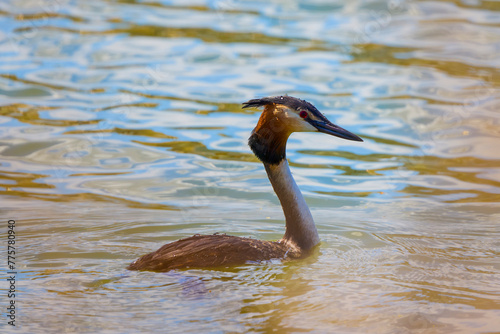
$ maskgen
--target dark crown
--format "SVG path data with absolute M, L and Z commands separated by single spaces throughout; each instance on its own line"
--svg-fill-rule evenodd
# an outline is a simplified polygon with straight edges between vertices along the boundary
M 324 121 L 328 121 L 315 106 L 308 102 L 307 101 L 290 96 L 276 96 L 274 97 L 266 97 L 258 99 L 253 99 L 243 103 L 243 108 L 254 107 L 258 107 L 265 106 L 269 104 L 279 104 L 284 105 L 289 108 L 298 111 L 304 110 L 308 111 L 318 118 Z

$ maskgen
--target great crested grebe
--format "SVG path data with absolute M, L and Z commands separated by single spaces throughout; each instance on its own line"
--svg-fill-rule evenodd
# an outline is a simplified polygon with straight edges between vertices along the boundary
M 229 266 L 275 259 L 294 259 L 306 256 L 319 242 L 319 236 L 310 211 L 302 195 L 291 174 L 286 157 L 286 144 L 291 132 L 320 132 L 354 141 L 363 141 L 358 136 L 332 123 L 309 102 L 289 96 L 278 96 L 251 100 L 243 104 L 243 108 L 254 107 L 265 107 L 249 139 L 248 143 L 253 152 L 263 163 L 269 179 L 281 203 L 286 221 L 286 230 L 283 238 L 277 241 L 267 241 L 221 234 L 207 235 L 196 235 L 164 245 L 156 251 L 143 256 L 128 266 L 129 270 L 147 270 L 159 272 L 183 268 L 200 268 Z

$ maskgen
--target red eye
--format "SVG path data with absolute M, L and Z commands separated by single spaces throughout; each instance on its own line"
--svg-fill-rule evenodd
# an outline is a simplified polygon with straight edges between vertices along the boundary
M 301 111 L 299 114 L 300 117 L 302 118 L 306 118 L 308 115 L 309 114 L 305 111 Z

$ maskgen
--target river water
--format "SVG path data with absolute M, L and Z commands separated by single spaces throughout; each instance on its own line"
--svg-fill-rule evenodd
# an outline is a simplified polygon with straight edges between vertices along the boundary
M 260 332 L 297 333 L 499 333 L 500 322 L 500 1 L 306 1 L 182 0 L 134 1 L 3 0 L 0 4 L 0 195 L 2 218 L 2 268 L 6 268 L 7 220 L 16 220 L 16 332 L 21 333 L 244 333 Z M 287 94 L 311 101 L 332 121 L 364 138 L 363 144 L 312 133 L 291 135 L 287 155 L 294 175 L 312 211 L 322 242 L 319 251 L 306 260 L 286 263 L 275 262 L 216 270 L 187 270 L 164 273 L 126 271 L 128 263 L 170 241 L 196 234 L 226 233 L 270 240 L 278 240 L 284 231 L 283 214 L 260 163 L 245 143 L 260 114 L 256 109 L 241 109 L 241 103 L 255 97 Z M 2 275 L 2 331 L 11 329 L 5 314 L 7 288 L 5 270 Z

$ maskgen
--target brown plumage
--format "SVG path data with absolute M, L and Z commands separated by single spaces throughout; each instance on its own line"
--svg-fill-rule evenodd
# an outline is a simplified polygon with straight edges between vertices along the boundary
M 362 141 L 359 137 L 330 122 L 309 102 L 288 96 L 277 96 L 251 100 L 245 103 L 242 107 L 265 107 L 263 112 L 249 139 L 249 146 L 257 157 L 263 162 L 266 172 L 282 206 L 286 221 L 286 230 L 282 239 L 274 242 L 219 234 L 205 236 L 197 235 L 165 245 L 156 251 L 143 256 L 128 266 L 129 270 L 147 270 L 160 272 L 183 268 L 200 268 L 230 266 L 259 262 L 274 259 L 288 260 L 307 256 L 319 243 L 319 237 L 310 211 L 291 174 L 286 158 L 286 144 L 291 132 L 320 132 L 350 140 Z
M 231 266 L 253 262 L 257 262 L 274 259 L 292 259 L 299 258 L 301 254 L 284 243 L 258 240 L 249 238 L 244 238 L 220 234 L 213 235 L 197 235 L 176 241 L 163 246 L 155 252 L 144 255 L 136 261 L 129 265 L 128 269 L 133 270 L 149 270 L 159 272 L 182 268 L 224 267 Z
M 272 164 L 276 164 L 286 158 L 286 144 L 288 139 L 292 132 L 279 118 L 274 115 L 274 110 L 277 108 L 285 108 L 281 105 L 267 104 L 258 122 L 249 139 L 249 144 L 253 152 L 262 160 Z

